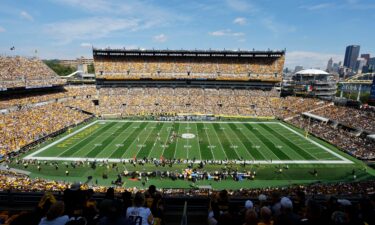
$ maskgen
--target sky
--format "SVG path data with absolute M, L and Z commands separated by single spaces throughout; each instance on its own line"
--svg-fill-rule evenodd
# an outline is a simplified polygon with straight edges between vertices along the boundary
M 369 0 L 23 0 L 22 0 L 0 0 L 0 55 L 38 56 L 43 59 L 74 59 L 82 56 L 92 58 L 92 47 L 103 48 L 177 49 L 254 50 L 286 50 L 286 58 L 285 67 L 294 68 L 297 64 L 308 68 L 318 68 L 325 69 L 329 58 L 333 58 L 334 62 L 343 61 L 346 46 L 352 44 L 361 45 L 361 53 L 375 54 L 374 28 L 375 14 L 375 0 Z M 9 50 L 14 46 L 15 50 Z

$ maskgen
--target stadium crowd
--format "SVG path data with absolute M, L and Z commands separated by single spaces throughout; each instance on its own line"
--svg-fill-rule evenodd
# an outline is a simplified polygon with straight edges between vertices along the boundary
M 353 133 L 339 126 L 335 128 L 330 124 L 325 123 L 314 120 L 313 119 L 309 121 L 309 119 L 302 116 L 300 116 L 288 121 L 301 129 L 306 129 L 310 132 L 316 136 L 321 138 L 339 147 L 357 158 L 364 160 L 375 160 L 375 153 L 374 142 L 365 137 L 357 136 Z
M 16 111 L 6 114 L 0 114 L 0 155 L 3 156 L 10 152 L 18 150 L 24 146 L 52 133 L 60 130 L 66 127 L 78 124 L 91 116 L 80 112 L 59 103 L 52 103 L 41 106 L 29 108 L 26 107 Z
M 244 190 L 233 190 L 211 191 L 208 209 L 208 225 L 223 224 L 312 224 L 341 224 L 370 225 L 375 223 L 373 215 L 375 207 L 375 198 L 374 181 L 349 183 L 301 185 L 282 188 L 271 188 Z M 45 181 L 41 179 L 31 180 L 27 176 L 8 171 L 1 171 L 0 190 L 41 191 L 45 193 L 35 209 L 31 212 L 11 213 L 7 211 L 0 212 L 0 221 L 5 225 L 27 224 L 144 224 L 164 224 L 169 220 L 165 215 L 165 198 L 181 195 L 200 196 L 204 198 L 208 197 L 206 191 L 194 189 L 182 192 L 180 190 L 172 189 L 160 192 L 152 185 L 146 190 L 142 190 L 120 187 L 115 188 L 91 187 L 77 183 L 70 185 L 53 181 Z M 134 223 L 133 214 L 137 211 L 142 211 L 144 223 Z M 63 192 L 62 203 L 52 194 L 58 191 Z M 96 193 L 106 193 L 100 197 L 93 198 Z M 60 210 L 56 213 L 55 204 L 60 204 Z M 237 199 L 233 204 L 232 199 Z
M 205 79 L 228 80 L 265 80 L 278 81 L 282 79 L 280 75 L 284 59 L 283 57 L 279 59 L 268 58 L 234 59 L 208 59 L 198 58 L 187 60 L 178 58 L 174 60 L 161 58 L 157 60 L 148 58 L 136 59 L 129 59 L 125 61 L 112 59 L 113 60 L 95 59 L 96 74 L 98 78 L 113 79 L 139 79 L 143 78 L 162 79 Z
M 247 89 L 240 89 L 234 90 L 230 89 L 172 88 L 103 88 L 99 90 L 99 111 L 103 114 L 117 113 L 125 116 L 134 115 L 165 114 L 188 113 L 217 114 L 252 116 L 265 117 L 276 117 L 285 118 L 296 115 L 302 112 L 310 110 L 327 103 L 314 99 L 306 99 L 294 97 L 280 98 L 275 90 L 268 91 Z
M 21 87 L 34 87 L 41 86 L 62 85 L 66 83 L 66 80 L 59 78 L 58 75 L 45 64 L 40 60 L 36 58 L 14 57 L 8 57 L 0 56 L 0 89 L 8 88 Z
M 372 133 L 375 133 L 375 110 L 370 108 L 359 109 L 348 107 L 338 106 L 332 105 L 332 106 L 322 109 L 315 111 L 314 110 L 314 114 L 324 117 L 332 119 L 351 127 L 366 130 Z
M 79 86 L 66 86 L 62 89 L 53 90 L 51 91 L 35 92 L 24 94 L 26 93 L 20 94 L 13 94 L 10 96 L 0 96 L 0 109 L 6 109 L 16 107 L 23 107 L 27 105 L 44 102 L 50 101 L 54 101 L 58 100 L 60 101 L 64 99 L 85 98 L 96 98 L 97 93 L 95 85 L 81 85 Z

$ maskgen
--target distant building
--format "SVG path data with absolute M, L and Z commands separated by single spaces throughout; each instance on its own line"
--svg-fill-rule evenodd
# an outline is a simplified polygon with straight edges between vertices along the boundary
M 375 72 L 375 57 L 373 57 L 369 59 L 368 64 L 368 70 L 374 72 Z
M 331 74 L 332 73 L 338 74 L 340 66 L 339 63 L 333 63 Z
M 355 70 L 356 73 L 362 73 L 362 68 L 367 64 L 367 60 L 364 58 L 359 58 L 356 63 Z
M 354 70 L 359 54 L 360 50 L 360 46 L 358 45 L 349 45 L 351 46 L 347 46 L 346 49 L 344 61 L 344 66 L 353 70 Z
M 93 59 L 90 59 L 82 57 L 80 58 L 79 58 L 71 60 L 59 60 L 59 63 L 62 65 L 76 68 L 80 65 L 88 65 L 93 64 Z
M 360 58 L 362 58 L 366 59 L 366 62 L 368 63 L 368 62 L 370 58 L 370 54 L 366 53 L 367 54 L 361 54 Z M 367 65 L 369 65 L 367 64 L 365 64 Z
M 290 84 L 292 86 L 294 94 L 299 95 L 316 97 L 326 99 L 331 99 L 335 96 L 336 92 L 337 78 L 336 80 L 335 76 L 322 70 L 312 69 L 307 69 L 298 72 L 294 75 Z
M 333 61 L 331 57 L 328 61 L 326 71 L 330 73 L 331 71 L 332 73 L 333 67 Z
M 302 70 L 303 70 L 303 66 L 296 66 L 294 70 L 294 73 L 296 73 Z

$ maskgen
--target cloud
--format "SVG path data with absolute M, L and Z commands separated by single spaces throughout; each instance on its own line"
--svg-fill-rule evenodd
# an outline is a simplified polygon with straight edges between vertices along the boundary
M 286 52 L 286 56 L 285 67 L 293 68 L 298 65 L 301 65 L 305 67 L 303 68 L 315 68 L 326 69 L 327 63 L 330 58 L 332 58 L 334 62 L 338 62 L 343 60 L 343 55 L 332 53 L 321 53 L 317 52 L 301 51 L 294 51 L 290 52 Z
M 227 5 L 231 8 L 236 11 L 245 12 L 253 12 L 258 10 L 255 6 L 247 1 L 241 0 L 226 0 Z
M 237 17 L 239 18 L 235 18 L 233 21 L 234 24 L 243 25 L 245 25 L 247 23 L 247 19 L 243 17 Z
M 261 23 L 264 27 L 270 31 L 276 36 L 277 36 L 282 33 L 291 33 L 296 31 L 296 27 L 289 25 L 277 22 L 278 21 L 275 21 L 273 17 L 268 17 L 261 19 Z
M 30 14 L 25 11 L 21 11 L 20 13 L 20 17 L 29 21 L 34 21 L 34 19 Z
M 320 4 L 308 6 L 301 6 L 300 8 L 309 10 L 311 11 L 324 9 L 329 8 L 335 6 L 331 3 L 322 3 Z
M 224 29 L 226 30 L 221 30 L 210 32 L 209 31 L 209 35 L 214 36 L 230 36 L 237 37 L 244 36 L 245 34 L 241 32 L 234 32 L 229 29 Z
M 84 42 L 80 44 L 81 47 L 86 48 L 91 48 L 92 46 L 92 44 L 90 43 Z
M 156 42 L 162 43 L 166 41 L 167 41 L 167 36 L 164 34 L 161 34 L 157 35 L 153 37 L 153 41 Z
M 307 6 L 303 6 L 299 7 L 302 9 L 306 9 L 312 11 L 324 9 L 330 8 L 334 6 L 336 6 L 332 3 L 322 3 L 320 4 Z
M 50 36 L 60 41 L 60 44 L 65 44 L 69 43 L 74 40 L 91 40 L 100 38 L 105 37 L 114 32 L 126 30 L 127 31 L 133 31 L 144 28 L 144 25 L 139 20 L 135 19 L 117 19 L 101 17 L 95 17 L 91 18 L 77 20 L 73 20 L 48 24 L 45 27 L 44 32 Z
M 140 18 L 143 20 L 147 20 L 151 26 L 158 25 L 167 25 L 172 22 L 175 23 L 188 20 L 189 17 L 182 15 L 182 13 L 176 13 L 172 11 L 155 4 L 149 1 L 139 0 L 118 1 L 96 0 L 49 0 L 61 5 L 71 7 L 81 11 L 84 13 L 89 13 L 97 15 L 109 16 L 118 16 L 130 18 Z
M 375 5 L 372 1 L 371 3 L 358 0 L 346 0 L 346 4 L 343 5 L 344 7 L 349 9 L 352 10 L 370 10 L 375 9 Z
M 72 7 L 75 7 L 90 11 L 91 12 L 107 12 L 111 10 L 111 5 L 109 1 L 108 2 L 103 0 L 52 0 L 52 1 L 60 4 L 65 5 Z
M 0 33 L 7 31 L 4 29 L 6 28 L 4 28 L 0 26 Z

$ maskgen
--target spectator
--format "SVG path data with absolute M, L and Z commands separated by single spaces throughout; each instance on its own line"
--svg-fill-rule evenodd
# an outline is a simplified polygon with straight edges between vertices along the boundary
M 124 216 L 122 212 L 123 212 L 122 204 L 120 201 L 111 199 L 113 200 L 106 199 L 112 204 L 109 204 L 107 210 L 106 208 L 105 216 L 101 218 L 99 222 L 98 221 L 98 225 L 132 225 L 135 223 Z M 136 225 L 140 224 L 138 223 L 136 223 Z M 142 224 L 144 223 L 139 223 Z
M 254 209 L 248 209 L 246 212 L 245 217 L 245 221 L 244 225 L 257 225 L 258 223 L 258 218 L 257 214 Z
M 293 212 L 293 205 L 292 201 L 288 198 L 287 197 L 283 197 L 280 201 L 281 208 L 280 215 L 275 218 L 275 220 L 274 224 L 277 225 L 296 225 L 300 223 L 300 216 L 299 216 Z
M 64 215 L 64 202 L 60 201 L 57 201 L 57 202 L 53 204 L 49 210 L 46 215 L 46 217 L 43 217 L 40 222 L 39 225 L 64 225 L 69 221 L 69 217 L 66 215 Z
M 259 221 L 258 225 L 273 225 L 272 214 L 271 210 L 268 207 L 264 206 L 260 209 L 260 223 Z
M 77 216 L 82 215 L 86 200 L 86 191 L 82 190 L 81 189 L 81 184 L 79 183 L 75 183 L 71 185 L 70 189 L 66 189 L 64 192 L 64 198 L 65 208 L 67 215 L 72 216 Z
M 143 193 L 139 192 L 137 192 L 134 198 L 134 202 L 133 206 L 128 208 L 126 214 L 126 218 L 127 218 L 134 222 L 138 225 L 146 225 L 153 224 L 153 216 L 149 208 L 147 208 L 143 207 L 145 203 L 145 198 Z

